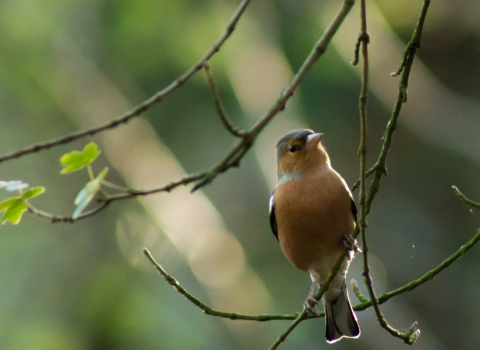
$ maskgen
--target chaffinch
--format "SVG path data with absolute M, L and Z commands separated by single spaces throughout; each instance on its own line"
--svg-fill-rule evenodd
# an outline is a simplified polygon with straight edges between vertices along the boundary
M 326 339 L 330 344 L 344 337 L 357 338 L 360 334 L 360 329 L 350 303 L 345 283 L 346 273 L 354 252 L 359 250 L 352 236 L 355 228 L 357 211 L 350 191 L 344 179 L 332 168 L 328 154 L 320 142 L 323 134 L 304 129 L 299 129 L 290 132 L 281 138 L 276 146 L 277 154 L 278 175 L 277 184 L 270 199 L 270 221 L 272 230 L 279 242 L 282 250 L 288 260 L 298 268 L 309 273 L 312 281 L 310 292 L 304 306 L 308 313 L 316 313 L 316 301 L 313 297 L 315 284 L 322 285 L 339 256 L 347 247 L 349 251 L 338 273 L 323 296 L 323 300 L 326 317 Z

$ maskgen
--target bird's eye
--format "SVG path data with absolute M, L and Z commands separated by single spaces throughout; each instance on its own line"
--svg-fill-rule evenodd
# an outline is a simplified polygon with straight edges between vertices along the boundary
M 288 149 L 290 153 L 295 153 L 298 149 L 299 148 L 295 145 L 289 145 Z

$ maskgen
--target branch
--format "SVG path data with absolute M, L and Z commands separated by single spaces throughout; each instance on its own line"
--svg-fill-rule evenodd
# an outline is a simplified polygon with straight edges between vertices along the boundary
M 278 113 L 284 109 L 287 102 L 293 95 L 307 74 L 315 63 L 323 54 L 326 50 L 331 40 L 354 4 L 354 0 L 345 0 L 343 6 L 334 19 L 317 42 L 293 78 L 291 82 L 284 90 L 281 95 L 273 105 L 261 118 L 243 137 L 242 141 L 230 151 L 224 159 L 210 170 L 205 173 L 205 177 L 200 181 L 196 185 L 192 190 L 193 192 L 208 184 L 217 176 L 232 167 L 239 166 L 239 162 L 247 152 L 253 145 L 257 137 L 264 128 Z
M 90 217 L 105 209 L 109 205 L 111 201 L 107 200 L 103 200 L 101 205 L 95 208 L 88 211 L 84 212 L 74 220 L 72 216 L 67 216 L 55 215 L 38 209 L 34 207 L 27 203 L 27 208 L 28 212 L 38 217 L 43 218 L 49 220 L 52 224 L 61 222 L 66 223 L 72 223 L 76 221 Z
M 147 248 L 144 248 L 143 251 L 144 255 L 148 258 L 154 267 L 164 278 L 168 283 L 172 286 L 182 295 L 188 300 L 201 309 L 205 314 L 235 320 L 251 320 L 260 321 L 279 320 L 292 319 L 293 315 L 249 315 L 239 314 L 232 312 L 225 312 L 213 309 L 202 302 L 195 297 L 191 294 L 183 287 L 179 283 L 176 279 L 165 271 L 160 264 L 157 263 Z
M 362 303 L 367 302 L 371 301 L 365 297 L 361 292 L 358 286 L 357 280 L 353 279 L 351 280 L 351 284 L 353 292 L 358 300 Z
M 211 73 L 210 68 L 207 62 L 204 65 L 204 69 L 208 83 L 212 93 L 216 109 L 222 122 L 225 127 L 232 135 L 236 137 L 240 137 L 240 138 L 244 136 L 246 132 L 235 127 L 228 119 L 224 110 L 222 106 L 220 97 L 215 85 L 215 82 Z
M 367 29 L 366 6 L 366 0 L 361 0 L 361 29 L 355 52 L 355 57 L 354 64 L 358 63 L 358 53 L 359 47 L 361 47 L 363 64 L 362 69 L 362 80 L 359 103 L 360 121 L 360 145 L 358 150 L 360 161 L 360 205 L 359 228 L 362 239 L 362 244 L 364 267 L 363 275 L 365 279 L 365 284 L 369 293 L 379 325 L 395 337 L 403 338 L 406 343 L 413 343 L 417 338 L 410 335 L 417 330 L 416 328 L 408 331 L 405 335 L 389 325 L 379 307 L 373 286 L 373 282 L 370 273 L 368 254 L 368 246 L 366 236 L 366 230 L 367 226 L 366 217 L 367 213 L 366 208 L 366 155 L 367 149 L 366 145 L 367 129 L 367 115 L 366 110 L 368 87 L 368 78 L 369 66 L 368 53 L 369 35 Z
M 71 216 L 65 216 L 57 215 L 40 210 L 28 204 L 27 205 L 29 213 L 41 218 L 47 219 L 52 223 L 72 223 L 82 219 L 84 219 L 94 215 L 103 210 L 112 202 L 131 198 L 139 196 L 145 196 L 160 192 L 169 192 L 173 189 L 179 186 L 188 184 L 197 181 L 205 176 L 205 173 L 193 173 L 161 187 L 143 191 L 132 189 L 127 189 L 124 193 L 110 194 L 102 193 L 100 197 L 96 201 L 99 205 L 99 206 L 83 213 L 75 219 Z
M 357 189 L 359 188 L 361 179 L 360 177 L 352 186 L 350 189 L 352 193 L 353 192 Z M 365 174 L 366 178 L 367 178 L 376 171 L 377 167 L 375 166 L 374 166 L 368 170 Z
M 415 280 L 410 282 L 402 287 L 387 293 L 380 295 L 377 299 L 379 304 L 383 303 L 395 296 L 414 289 L 424 283 L 433 280 L 436 275 L 445 269 L 449 266 L 455 261 L 459 258 L 467 253 L 480 239 L 480 229 L 478 229 L 474 237 L 464 245 L 459 248 L 458 250 L 436 267 L 419 278 Z M 354 309 L 360 311 L 372 306 L 371 300 L 367 302 L 364 302 L 355 306 Z
M 375 173 L 375 177 L 370 186 L 369 192 L 362 210 L 365 210 L 365 220 L 370 211 L 372 202 L 378 190 L 381 176 L 386 173 L 386 159 L 391 143 L 391 139 L 397 123 L 402 103 L 406 101 L 404 98 L 408 84 L 409 73 L 415 56 L 416 48 L 414 45 L 412 53 L 409 57 L 401 78 L 399 90 L 399 96 L 396 103 L 384 137 L 384 143 L 377 162 L 369 172 L 370 174 Z M 412 40 L 414 43 L 421 39 L 422 28 L 426 14 L 426 6 L 427 8 L 430 0 L 425 0 Z M 275 349 L 286 337 L 305 317 L 301 313 L 292 325 L 284 331 L 270 349 Z M 332 271 L 338 269 L 346 254 L 343 254 L 336 263 Z M 360 182 L 366 179 L 367 173 L 364 167 L 362 167 Z M 368 40 L 368 36 L 361 34 L 359 38 L 363 40 Z M 356 52 L 359 48 L 359 44 L 357 41 Z M 362 104 L 362 96 L 361 94 L 360 107 Z M 366 34 L 366 19 L 364 29 Z M 357 230 L 354 237 L 358 234 Z M 335 275 L 331 276 L 333 280 Z M 374 296 L 372 299 L 377 300 Z M 417 334 L 412 330 L 413 334 Z M 358 51 L 355 55 L 358 56 Z
M 406 97 L 409 77 L 415 56 L 417 48 L 420 47 L 422 31 L 430 0 L 424 0 L 424 1 L 418 21 L 411 40 L 407 46 L 410 47 L 410 53 L 408 56 L 401 75 L 397 97 L 392 114 L 386 128 L 386 132 L 382 138 L 383 142 L 382 149 L 375 164 L 374 179 L 371 181 L 369 194 L 366 200 L 366 206 L 367 214 L 370 212 L 372 203 L 378 191 L 380 182 L 382 175 L 386 175 L 386 160 L 391 145 L 393 134 L 396 129 L 402 105 L 402 104 L 406 102 Z
M 452 189 L 457 197 L 458 197 L 463 201 L 469 205 L 475 208 L 479 208 L 480 210 L 480 203 L 475 202 L 467 198 L 456 186 L 452 186 Z
M 106 195 L 100 200 L 101 206 L 79 216 L 76 220 L 88 217 L 104 209 L 109 204 L 114 201 L 161 192 L 168 192 L 179 186 L 197 182 L 191 191 L 193 192 L 208 184 L 220 174 L 233 167 L 238 167 L 241 160 L 251 147 L 262 130 L 278 113 L 284 109 L 287 102 L 292 96 L 314 64 L 326 50 L 328 45 L 353 5 L 355 0 L 345 0 L 342 8 L 317 42 L 289 84 L 275 103 L 248 132 L 242 132 L 242 140 L 218 163 L 211 169 L 196 173 L 192 173 L 161 187 L 149 190 L 136 190 L 132 189 L 127 192 L 113 195 Z M 230 22 L 221 38 L 217 41 L 209 52 L 193 67 L 163 91 L 181 86 L 190 77 L 197 71 L 206 65 L 207 61 L 216 52 L 231 33 L 249 1 L 244 0 Z M 36 152 L 40 150 L 71 141 L 68 137 L 48 143 L 32 146 L 28 149 L 21 150 L 0 158 L 0 162 L 10 159 L 19 157 L 25 154 Z M 74 222 L 72 217 L 61 217 L 30 208 L 30 212 L 40 217 L 48 218 L 52 222 Z M 89 129 L 82 134 L 92 134 L 91 130 L 97 129 Z M 156 95 L 142 104 L 142 105 L 153 99 Z M 80 137 L 75 134 L 74 139 Z
M 165 271 L 154 259 L 148 249 L 144 248 L 142 253 L 147 257 L 154 267 L 165 279 L 173 287 L 188 300 L 201 309 L 205 313 L 209 315 L 236 320 L 246 320 L 263 322 L 277 320 L 295 320 L 303 313 L 296 313 L 288 315 L 265 314 L 255 315 L 240 314 L 232 312 L 225 312 L 213 309 L 206 305 L 191 294 L 183 287 L 179 283 L 176 279 Z M 432 281 L 438 274 L 449 266 L 459 258 L 467 253 L 480 239 L 480 229 L 478 229 L 474 237 L 440 264 L 417 279 L 412 281 L 401 287 L 381 295 L 376 298 L 378 304 L 382 304 L 397 295 L 413 290 L 426 282 Z M 372 306 L 372 303 L 369 299 L 358 304 L 352 308 L 356 311 L 362 311 Z M 310 319 L 324 317 L 324 311 L 316 315 L 309 315 L 302 319 Z M 329 276 L 334 277 L 332 269 Z M 329 283 L 332 280 L 327 278 Z
M 133 118 L 139 116 L 155 104 L 160 103 L 163 99 L 182 86 L 211 59 L 213 55 L 217 53 L 232 33 L 250 1 L 251 0 L 243 0 L 228 23 L 224 31 L 210 49 L 188 70 L 169 85 L 129 111 L 105 124 L 79 131 L 48 141 L 36 144 L 4 155 L 0 157 L 0 163 L 29 154 L 34 153 L 71 142 L 86 136 L 92 136 L 98 133 L 111 129 L 128 122 Z
M 397 71 L 390 73 L 394 77 L 400 75 L 404 68 L 408 67 L 408 63 L 412 58 L 413 60 L 412 56 L 415 56 L 416 50 L 417 48 L 421 48 L 421 40 L 424 22 L 426 17 L 427 11 L 431 0 L 424 0 L 424 3 L 413 35 L 404 52 L 404 55 L 401 63 Z M 406 93 L 405 98 L 404 102 L 406 102 Z
M 196 298 L 183 287 L 179 283 L 176 279 L 165 271 L 159 263 L 157 263 L 147 248 L 143 248 L 143 253 L 152 264 L 157 271 L 163 276 L 166 281 L 188 300 L 201 309 L 205 314 L 235 320 L 247 320 L 265 322 L 263 321 L 282 320 L 289 320 L 297 318 L 302 315 L 302 319 L 311 318 L 316 318 L 324 316 L 323 312 L 316 315 L 306 315 L 304 312 L 291 315 L 273 315 L 269 314 L 253 315 L 240 314 L 232 312 L 227 312 L 216 310 L 208 306 Z M 335 275 L 334 274 L 328 283 L 332 280 Z M 328 288 L 326 286 L 321 294 Z
M 360 127 L 360 144 L 358 149 L 360 168 L 360 189 L 359 200 L 360 204 L 359 227 L 363 242 L 363 252 L 365 264 L 365 270 L 364 274 L 369 278 L 368 269 L 368 262 L 367 258 L 368 254 L 368 247 L 366 243 L 365 231 L 367 226 L 366 219 L 366 210 L 365 206 L 366 196 L 366 156 L 367 148 L 366 144 L 367 132 L 367 114 L 366 109 L 368 89 L 368 80 L 369 68 L 368 53 L 369 35 L 367 31 L 366 9 L 365 0 L 361 0 L 361 32 L 359 38 L 361 44 L 363 64 L 362 69 L 362 80 L 359 101 Z M 357 60 L 358 62 L 358 54 L 356 54 Z
M 363 244 L 363 252 L 364 268 L 363 275 L 365 279 L 365 283 L 370 296 L 375 313 L 380 326 L 394 336 L 404 340 L 404 342 L 411 345 L 417 340 L 420 335 L 420 331 L 417 327 L 416 321 L 406 332 L 402 333 L 390 325 L 381 311 L 376 297 L 370 272 L 368 257 L 368 246 L 366 238 L 366 226 L 367 206 L 365 193 L 366 187 L 366 128 L 366 110 L 368 79 L 368 50 L 369 36 L 367 30 L 366 5 L 366 0 L 361 0 L 361 30 L 359 40 L 361 43 L 363 63 L 362 76 L 362 85 L 360 95 L 360 102 L 359 107 L 360 111 L 361 127 L 359 154 L 360 158 L 360 207 L 361 207 L 359 220 L 360 232 Z M 406 96 L 404 93 L 402 102 L 406 102 Z M 358 53 L 355 54 L 356 60 L 358 62 Z M 382 174 L 384 167 L 378 172 Z M 414 56 L 412 56 L 412 63 Z
M 367 177 L 375 173 L 375 177 L 370 186 L 370 193 L 367 199 L 367 215 L 371 208 L 371 204 L 378 190 L 380 179 L 382 175 L 387 175 L 386 160 L 391 144 L 393 134 L 396 129 L 397 124 L 402 105 L 406 100 L 409 77 L 417 49 L 421 47 L 421 39 L 424 23 L 430 0 L 424 0 L 417 24 L 411 39 L 407 45 L 404 54 L 401 65 L 397 74 L 392 73 L 392 77 L 402 73 L 399 85 L 399 89 L 393 111 L 387 126 L 385 134 L 382 138 L 383 142 L 382 149 L 375 165 L 366 172 Z M 351 187 L 352 192 L 356 190 L 360 184 L 360 178 Z
M 323 312 L 318 314 L 318 316 L 313 316 L 309 315 L 305 309 L 301 313 L 297 315 L 295 319 L 284 332 L 283 331 L 269 349 L 269 350 L 273 350 L 277 348 L 298 325 L 304 320 L 308 318 L 324 316 L 326 314 Z M 324 282 L 321 286 L 320 289 L 314 297 L 318 301 L 322 298 L 323 294 L 327 291 L 330 284 L 333 280 L 337 274 L 348 252 L 347 248 L 344 253 L 339 256 L 334 266 L 333 266 Z M 358 236 L 358 229 L 355 229 L 354 237 Z

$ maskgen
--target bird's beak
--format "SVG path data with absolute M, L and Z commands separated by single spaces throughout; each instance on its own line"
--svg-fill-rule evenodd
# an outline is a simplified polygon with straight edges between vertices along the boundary
M 307 144 L 306 146 L 308 150 L 313 150 L 318 147 L 319 144 L 323 136 L 323 133 L 315 133 L 308 136 L 307 137 Z

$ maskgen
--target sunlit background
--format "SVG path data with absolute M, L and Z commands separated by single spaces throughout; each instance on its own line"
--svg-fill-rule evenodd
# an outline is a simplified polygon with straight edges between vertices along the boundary
M 202 190 L 190 195 L 189 188 L 115 203 L 96 216 L 74 224 L 52 223 L 27 214 L 18 226 L 4 224 L 0 230 L 0 349 L 38 349 L 267 349 L 290 321 L 253 322 L 225 320 L 206 315 L 174 290 L 156 272 L 141 253 L 144 246 L 189 291 L 212 308 L 250 314 L 290 314 L 301 310 L 310 285 L 308 276 L 287 262 L 269 228 L 267 201 L 275 182 L 275 143 L 285 132 L 306 126 L 322 133 L 334 166 L 351 185 L 358 177 L 359 120 L 358 116 L 359 68 L 350 65 L 359 28 L 359 7 L 357 3 L 331 45 L 282 113 L 266 128 L 239 168 L 231 169 Z M 238 4 L 239 0 L 112 1 L 104 0 L 72 1 L 0 0 L 0 154 L 102 123 L 118 116 L 160 90 L 195 63 L 219 36 Z M 422 46 L 413 67 L 408 96 L 388 159 L 388 178 L 384 178 L 370 215 L 368 233 L 375 290 L 380 294 L 401 286 L 436 266 L 472 237 L 480 223 L 480 215 L 458 200 L 450 189 L 455 184 L 470 198 L 480 200 L 480 2 L 433 0 L 427 17 Z M 59 156 L 95 140 L 103 152 L 93 169 L 110 166 L 109 181 L 139 189 L 159 187 L 188 173 L 210 168 L 237 142 L 223 127 L 217 115 L 202 71 L 182 88 L 129 124 L 70 144 L 0 164 L 0 180 L 19 179 L 48 190 L 31 202 L 40 209 L 61 215 L 72 215 L 74 198 L 88 179 L 86 171 L 60 176 Z M 341 1 L 299 0 L 253 1 L 230 39 L 210 63 L 227 112 L 238 127 L 249 128 L 272 105 L 341 5 Z M 422 333 L 414 349 L 477 349 L 480 342 L 480 297 L 480 248 L 476 247 L 433 280 L 381 306 L 391 325 L 404 330 L 417 320 Z M 376 1 L 368 1 L 371 65 L 369 103 L 368 164 L 373 166 L 395 98 L 399 79 L 389 75 L 396 70 L 416 22 L 423 1 Z M 359 340 L 344 340 L 332 346 L 325 343 L 323 318 L 303 322 L 287 339 L 280 349 L 405 349 L 405 345 L 378 327 L 372 308 L 357 314 L 363 332 Z M 360 256 L 353 263 L 347 279 L 355 278 L 365 295 Z

